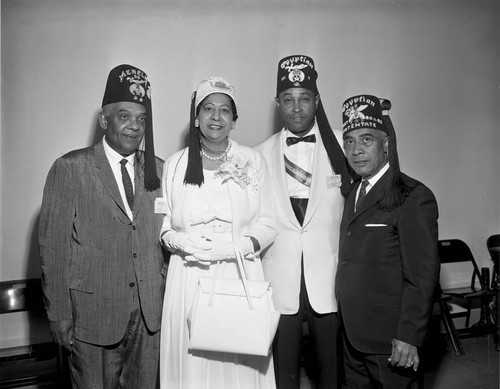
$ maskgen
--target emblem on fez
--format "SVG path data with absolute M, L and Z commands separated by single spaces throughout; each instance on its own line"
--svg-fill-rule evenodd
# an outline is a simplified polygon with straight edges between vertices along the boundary
M 303 71 L 300 69 L 302 69 L 308 66 L 304 64 L 300 64 L 302 65 L 287 66 L 286 68 L 289 72 L 288 77 L 289 79 L 292 83 L 301 82 L 305 79 L 305 75 Z
M 131 84 L 129 88 L 129 90 L 134 97 L 134 100 L 139 100 L 137 101 L 142 102 L 146 92 L 144 88 L 141 84 L 146 84 L 147 80 L 139 80 L 138 78 L 134 77 L 128 77 L 127 80 L 131 82 Z
M 346 111 L 346 115 L 347 115 L 349 119 L 348 120 L 350 124 L 357 124 L 364 120 L 366 116 L 361 112 L 369 106 L 367 104 L 358 106 L 356 103 L 355 105 L 351 107 Z
M 222 81 L 217 81 L 212 83 L 212 87 L 221 90 L 226 90 L 230 91 L 231 89 L 227 84 Z

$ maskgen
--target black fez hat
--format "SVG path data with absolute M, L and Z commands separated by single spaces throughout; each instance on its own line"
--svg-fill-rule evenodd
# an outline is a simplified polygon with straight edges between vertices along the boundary
M 144 141 L 145 146 L 144 154 L 145 186 L 147 190 L 151 191 L 157 189 L 160 185 L 160 181 L 157 175 L 154 150 L 151 101 L 151 85 L 145 72 L 131 65 L 123 64 L 117 66 L 110 71 L 107 81 L 104 95 L 102 103 L 102 107 L 112 103 L 123 102 L 133 102 L 141 105 L 146 108 L 147 118 Z
M 291 55 L 280 60 L 278 65 L 277 84 L 277 88 L 276 97 L 279 97 L 279 94 L 285 90 L 291 88 L 303 88 L 311 90 L 317 95 L 318 93 L 316 82 L 318 76 L 315 67 L 313 59 L 304 55 Z
M 383 118 L 383 110 L 381 104 L 381 99 L 372 95 L 358 95 L 350 98 L 345 101 L 342 106 L 342 129 L 343 135 L 360 128 L 370 128 L 382 131 L 388 134 L 389 131 Z

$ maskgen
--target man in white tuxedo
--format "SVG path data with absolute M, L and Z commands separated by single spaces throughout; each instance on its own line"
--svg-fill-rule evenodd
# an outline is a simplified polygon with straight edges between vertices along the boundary
M 340 131 L 332 131 L 326 117 L 316 85 L 317 74 L 313 59 L 304 55 L 291 55 L 279 61 L 276 100 L 279 113 L 284 125 L 282 130 L 256 147 L 263 155 L 269 168 L 272 179 L 278 218 L 278 235 L 275 241 L 264 254 L 263 263 L 266 278 L 272 282 L 275 307 L 282 313 L 273 351 L 278 388 L 300 388 L 300 360 L 304 321 L 306 319 L 317 362 L 317 377 L 313 377 L 318 388 L 340 388 L 337 367 L 337 307 L 334 284 L 338 257 L 339 230 L 344 204 L 344 198 L 348 192 L 351 180 L 347 163 L 341 147 L 342 136 Z

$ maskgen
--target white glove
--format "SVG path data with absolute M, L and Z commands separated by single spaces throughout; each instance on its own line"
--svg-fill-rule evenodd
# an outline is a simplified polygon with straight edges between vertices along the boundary
M 236 243 L 213 236 L 206 239 L 210 239 L 213 245 L 211 249 L 201 252 L 194 253 L 193 256 L 197 259 L 201 261 L 217 261 L 233 259 L 235 258 L 234 246 L 236 245 L 240 249 L 243 256 L 245 256 L 250 253 L 253 253 L 253 243 L 249 237 L 245 237 L 241 239 Z
M 204 237 L 198 234 L 178 232 L 174 231 L 169 231 L 162 236 L 162 240 L 165 246 L 168 250 L 172 252 L 181 251 L 186 254 L 191 255 L 197 253 L 206 252 L 212 248 L 213 244 Z

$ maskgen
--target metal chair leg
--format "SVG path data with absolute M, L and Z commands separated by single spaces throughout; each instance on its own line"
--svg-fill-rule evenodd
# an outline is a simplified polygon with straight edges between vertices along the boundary
M 466 354 L 459 338 L 450 313 L 449 308 L 446 302 L 447 301 L 439 300 L 439 304 L 441 312 L 441 316 L 446 330 L 449 336 L 456 355 L 458 356 Z
M 467 328 L 467 330 L 470 326 L 470 319 L 472 307 L 472 299 L 468 299 L 467 304 L 467 314 L 465 324 L 465 328 Z

